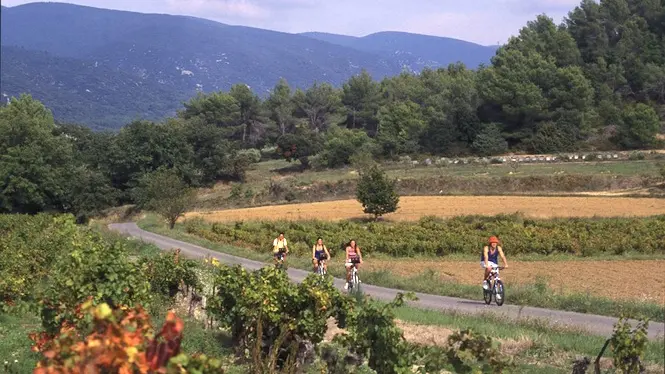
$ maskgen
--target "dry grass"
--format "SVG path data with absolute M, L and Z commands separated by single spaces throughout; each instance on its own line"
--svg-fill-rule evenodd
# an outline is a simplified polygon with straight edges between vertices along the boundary
M 550 262 L 514 262 L 508 257 L 510 267 L 501 273 L 501 277 L 509 284 L 532 284 L 540 278 L 544 278 L 552 289 L 562 292 L 586 293 L 596 296 L 601 296 L 616 300 L 635 300 L 665 305 L 665 284 L 660 269 L 665 268 L 665 260 L 564 261 Z M 436 259 L 430 261 L 405 259 L 398 262 L 389 260 L 373 259 L 364 263 L 364 271 L 388 271 L 401 276 L 412 277 L 430 269 L 438 273 L 442 282 L 456 282 L 464 284 L 479 284 L 483 274 L 478 262 L 443 261 Z
M 391 221 L 417 220 L 426 215 L 435 215 L 441 217 L 450 217 L 462 215 L 495 215 L 499 213 L 512 213 L 519 212 L 534 218 L 569 217 L 586 217 L 645 216 L 665 214 L 665 200 L 656 198 L 568 197 L 489 196 L 488 196 L 405 196 L 400 199 L 400 207 L 398 211 L 384 216 Z M 300 220 L 307 219 L 338 220 L 363 217 L 361 204 L 354 200 L 337 201 L 297 204 L 202 212 L 189 212 L 185 218 L 200 216 L 209 221 L 224 221 L 285 219 Z
M 410 342 L 423 345 L 444 346 L 448 338 L 453 332 L 453 330 L 440 326 L 432 325 L 424 325 L 407 322 L 399 320 L 396 320 L 396 325 L 403 330 L 405 339 Z M 336 322 L 333 318 L 329 318 L 327 322 L 327 330 L 323 341 L 331 341 L 337 334 L 345 334 L 346 331 L 337 327 Z

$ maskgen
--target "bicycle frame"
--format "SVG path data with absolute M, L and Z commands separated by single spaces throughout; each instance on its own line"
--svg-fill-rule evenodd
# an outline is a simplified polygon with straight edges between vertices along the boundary
M 325 266 L 326 260 L 319 260 L 318 262 L 317 273 L 322 276 L 326 275 L 327 272 L 326 271 Z
M 496 281 L 497 280 L 501 280 L 499 273 L 499 270 L 501 270 L 505 267 L 492 267 L 488 280 L 490 284 L 490 289 L 492 289 L 493 288 Z
M 351 272 L 351 282 L 350 286 L 352 286 L 348 289 L 355 289 L 358 287 L 359 281 L 358 272 L 356 267 L 355 264 L 353 264 Z
M 280 252 L 282 251 L 278 252 L 276 259 L 277 259 L 276 266 L 283 266 L 286 254 L 286 252 Z

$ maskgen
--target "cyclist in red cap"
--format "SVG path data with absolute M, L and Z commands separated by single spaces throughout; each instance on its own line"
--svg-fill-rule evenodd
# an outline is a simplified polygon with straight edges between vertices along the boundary
M 498 257 L 500 256 L 506 269 L 508 266 L 506 259 L 501 246 L 499 246 L 499 239 L 495 236 L 489 237 L 489 245 L 484 246 L 482 255 L 481 256 L 481 267 L 485 268 L 483 283 L 483 288 L 488 290 L 489 284 L 487 281 L 492 267 L 498 267 Z

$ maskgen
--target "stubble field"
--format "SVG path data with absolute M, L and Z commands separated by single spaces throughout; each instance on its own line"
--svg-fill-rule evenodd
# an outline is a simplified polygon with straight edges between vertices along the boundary
M 452 217 L 462 215 L 495 215 L 501 213 L 521 213 L 532 218 L 575 217 L 616 217 L 660 215 L 665 213 L 665 199 L 649 198 L 599 197 L 595 196 L 573 197 L 493 196 L 402 196 L 400 200 L 398 211 L 385 216 L 387 220 L 402 221 L 412 221 L 428 215 L 443 217 Z M 301 204 L 293 204 L 213 211 L 190 212 L 186 214 L 185 218 L 201 217 L 209 221 L 218 222 L 278 219 L 301 220 L 307 219 L 336 220 L 359 218 L 364 217 L 360 203 L 355 200 L 342 200 Z
M 665 305 L 665 283 L 659 269 L 665 268 L 665 260 L 613 260 L 605 261 L 599 260 L 577 261 L 511 261 L 508 249 L 506 249 L 509 268 L 502 271 L 500 276 L 509 284 L 533 284 L 540 279 L 544 280 L 553 291 L 564 293 L 580 293 L 605 297 L 615 300 L 634 300 Z M 429 260 L 406 260 L 394 261 L 379 259 L 373 259 L 365 262 L 363 269 L 367 271 L 387 271 L 400 276 L 411 277 L 428 270 L 435 271 L 442 282 L 456 282 L 464 284 L 479 285 L 484 271 L 480 268 L 480 262 Z

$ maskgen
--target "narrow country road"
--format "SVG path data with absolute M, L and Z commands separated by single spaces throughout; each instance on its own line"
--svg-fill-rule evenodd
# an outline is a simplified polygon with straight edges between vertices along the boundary
M 458 311 L 470 314 L 488 312 L 511 318 L 527 317 L 545 319 L 556 325 L 579 327 L 592 333 L 608 337 L 612 334 L 614 324 L 619 318 L 579 313 L 505 304 L 499 307 L 494 304 L 486 306 L 480 297 L 480 291 L 478 300 L 470 300 L 426 294 L 416 293 L 419 300 L 410 302 L 410 305 L 426 309 Z M 209 249 L 142 230 L 134 223 L 109 224 L 110 229 L 154 244 L 164 250 L 180 248 L 183 255 L 194 258 L 202 258 L 210 256 L 229 264 L 239 264 L 248 269 L 259 269 L 267 264 L 214 251 Z M 388 301 L 393 299 L 400 290 L 362 284 L 362 290 L 373 297 Z M 665 327 L 662 321 L 650 321 L 648 334 L 650 339 L 664 339 L 665 333 Z M 300 283 L 310 272 L 298 269 L 288 269 L 289 276 L 294 280 Z M 336 278 L 334 282 L 337 287 L 342 288 L 345 281 Z

